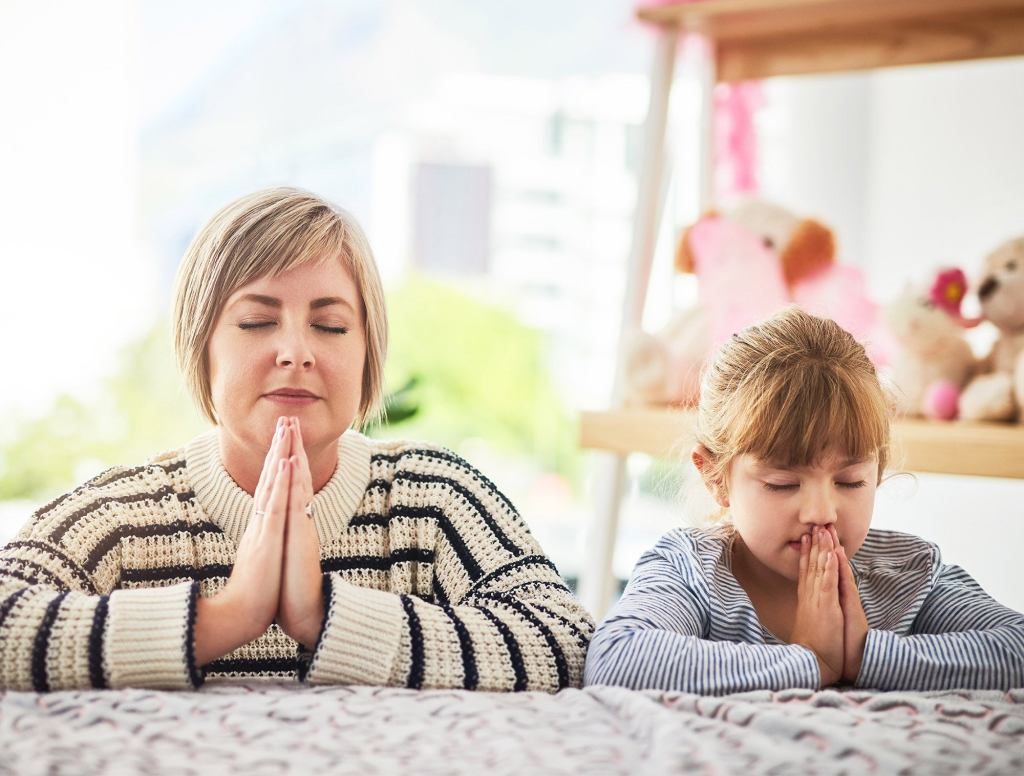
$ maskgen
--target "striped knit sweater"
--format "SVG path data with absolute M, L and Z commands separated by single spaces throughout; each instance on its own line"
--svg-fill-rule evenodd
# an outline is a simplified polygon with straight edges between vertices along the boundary
M 731 544 L 728 532 L 719 527 L 707 529 L 679 528 L 668 533 L 640 559 L 622 598 L 594 635 L 586 661 L 585 684 L 604 684 L 718 695 L 757 689 L 819 688 L 821 676 L 813 652 L 802 646 L 783 643 L 761 625 L 750 600 L 731 572 Z M 895 532 L 872 530 L 851 562 L 870 629 L 856 686 L 881 690 L 923 690 L 1024 687 L 1024 616 L 997 603 L 961 568 L 941 563 L 938 547 L 920 538 Z
M 444 449 L 411 443 L 374 441 L 352 431 L 342 436 L 336 473 L 314 499 L 325 594 L 325 621 L 317 645 L 308 653 L 274 624 L 258 638 L 200 669 L 194 663 L 192 634 L 197 596 L 212 596 L 226 584 L 254 499 L 235 484 L 221 464 L 216 430 L 175 451 L 137 468 L 113 468 L 43 507 L 0 553 L 0 688 L 43 691 L 69 688 L 140 687 L 191 688 L 206 680 L 304 679 L 309 682 L 491 690 L 554 690 L 579 685 L 593 622 L 568 589 L 510 502 L 488 480 L 460 458 Z

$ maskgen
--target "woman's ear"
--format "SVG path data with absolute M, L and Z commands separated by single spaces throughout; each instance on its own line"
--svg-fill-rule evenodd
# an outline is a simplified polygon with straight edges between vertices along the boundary
M 728 491 L 721 478 L 714 478 L 712 474 L 714 458 L 705 446 L 698 443 L 691 452 L 691 459 L 695 467 L 699 471 L 707 489 L 721 507 L 729 507 Z

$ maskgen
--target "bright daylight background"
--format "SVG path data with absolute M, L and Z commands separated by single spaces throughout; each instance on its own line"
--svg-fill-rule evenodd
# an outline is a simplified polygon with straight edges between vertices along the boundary
M 201 223 L 229 199 L 263 186 L 286 183 L 313 189 L 352 210 L 369 231 L 387 286 L 394 335 L 388 385 L 410 417 L 373 433 L 416 437 L 447 444 L 469 458 L 508 493 L 567 578 L 579 574 L 590 515 L 592 457 L 576 446 L 578 410 L 606 406 L 610 397 L 654 35 L 634 22 L 628 0 L 302 0 L 0 1 L 0 267 L 0 331 L 5 356 L 0 394 L 0 543 L 11 537 L 35 507 L 114 462 L 131 463 L 180 444 L 202 428 L 175 373 L 166 320 L 173 276 L 184 247 Z M 995 244 L 1024 230 L 1024 62 L 1010 60 L 770 82 L 757 118 L 762 193 L 836 228 L 842 260 L 863 266 L 880 301 L 892 296 L 904 280 L 939 264 L 957 262 L 972 270 Z M 947 558 L 966 566 L 998 599 L 1023 610 L 1024 482 L 960 477 L 898 478 L 881 489 L 876 525 L 905 528 L 939 541 Z M 675 231 L 695 216 L 696 89 L 682 57 L 672 112 L 673 177 L 645 323 L 655 329 L 694 290 L 669 272 Z M 615 568 L 624 579 L 640 553 L 680 520 L 679 466 L 633 455 Z

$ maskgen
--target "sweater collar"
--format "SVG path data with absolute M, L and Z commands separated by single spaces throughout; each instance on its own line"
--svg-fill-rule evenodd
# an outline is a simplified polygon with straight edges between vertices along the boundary
M 190 441 L 185 447 L 186 468 L 198 502 L 208 518 L 238 545 L 254 509 L 254 499 L 231 478 L 222 463 L 219 445 L 219 430 L 216 428 Z M 339 440 L 338 464 L 331 478 L 323 488 L 313 496 L 314 519 L 321 545 L 336 537 L 348 524 L 364 494 L 370 478 L 371 440 L 353 430 L 348 430 Z

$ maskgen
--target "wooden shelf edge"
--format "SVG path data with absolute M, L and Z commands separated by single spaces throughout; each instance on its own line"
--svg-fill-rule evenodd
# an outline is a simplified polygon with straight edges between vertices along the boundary
M 1024 0 L 833 0 L 706 0 L 702 2 L 642 8 L 637 12 L 639 19 L 674 31 L 703 34 L 717 43 L 717 79 L 722 82 L 790 75 L 838 72 L 1024 55 Z
M 962 422 L 947 423 L 921 420 L 902 420 L 894 425 L 894 458 L 891 469 L 919 472 L 1009 478 L 1024 478 L 1024 425 Z M 687 459 L 693 442 L 694 414 L 692 410 L 657 408 L 629 408 L 615 411 L 581 413 L 580 423 L 580 447 L 624 454 L 639 452 L 658 457 Z

